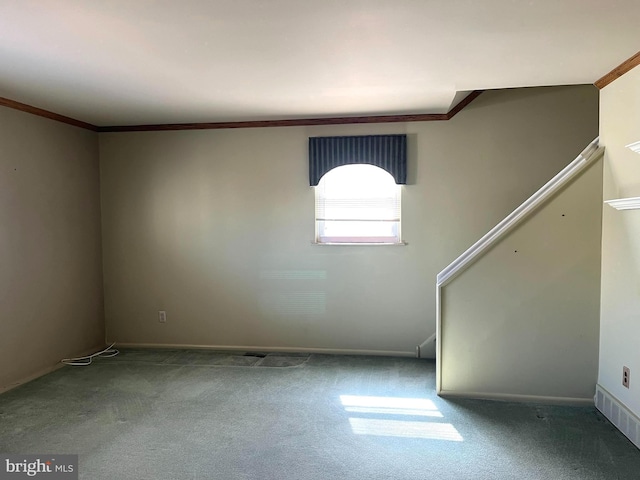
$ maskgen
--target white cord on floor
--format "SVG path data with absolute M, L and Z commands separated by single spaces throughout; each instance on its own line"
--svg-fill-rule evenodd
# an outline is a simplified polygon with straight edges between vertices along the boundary
M 67 365 L 80 366 L 86 366 L 92 364 L 93 358 L 99 356 L 107 358 L 116 356 L 120 352 L 116 349 L 112 348 L 115 344 L 115 342 L 110 345 L 110 346 L 99 352 L 87 356 L 75 358 L 63 359 L 62 358 L 61 362 Z

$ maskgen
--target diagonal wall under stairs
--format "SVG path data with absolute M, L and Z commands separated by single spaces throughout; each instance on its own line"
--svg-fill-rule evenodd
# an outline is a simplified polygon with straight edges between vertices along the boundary
M 463 396 L 467 397 L 576 403 L 593 403 L 598 366 L 601 213 L 602 197 L 602 152 L 590 164 L 534 210 L 514 228 L 500 238 L 465 270 L 440 288 L 440 372 L 439 393 L 444 396 Z

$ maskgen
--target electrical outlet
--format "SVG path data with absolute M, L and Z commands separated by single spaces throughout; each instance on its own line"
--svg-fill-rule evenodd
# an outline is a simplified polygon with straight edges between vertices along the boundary
M 158 313 L 158 317 L 159 323 L 166 323 L 167 318 L 166 313 L 166 311 L 159 311 Z
M 623 370 L 622 385 L 627 388 L 629 388 L 630 376 L 630 369 L 624 365 Z

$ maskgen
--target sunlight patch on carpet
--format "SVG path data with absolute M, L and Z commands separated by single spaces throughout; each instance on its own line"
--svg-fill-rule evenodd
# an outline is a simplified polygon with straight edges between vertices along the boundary
M 434 417 L 443 417 L 442 413 L 439 412 L 434 402 L 428 399 L 366 396 L 341 395 L 340 398 L 342 404 L 347 412 L 362 413 L 371 413 L 397 415 L 427 416 Z
M 423 398 L 390 397 L 372 396 L 341 395 L 340 400 L 346 412 L 353 414 L 364 414 L 360 417 L 353 416 L 348 419 L 354 434 L 429 439 L 461 442 L 463 438 L 452 424 L 426 420 L 422 418 L 414 420 L 399 420 L 395 418 L 382 418 L 387 416 L 398 415 L 409 417 L 423 417 L 440 418 L 444 417 L 432 400 Z M 374 414 L 379 418 L 371 418 Z
M 464 439 L 451 423 L 439 423 L 419 421 L 404 421 L 380 419 L 360 418 L 349 418 L 350 425 L 354 434 L 414 438 L 461 442 Z

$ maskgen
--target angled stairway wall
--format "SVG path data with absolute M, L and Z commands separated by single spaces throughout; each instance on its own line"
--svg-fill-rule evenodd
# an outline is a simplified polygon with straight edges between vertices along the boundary
M 441 321 L 440 338 L 439 393 L 444 396 L 461 396 L 481 398 L 546 401 L 564 403 L 593 403 L 598 366 L 601 214 L 602 206 L 602 158 L 595 160 L 497 242 L 463 272 L 441 288 L 440 307 Z

